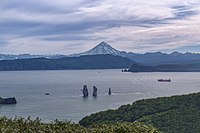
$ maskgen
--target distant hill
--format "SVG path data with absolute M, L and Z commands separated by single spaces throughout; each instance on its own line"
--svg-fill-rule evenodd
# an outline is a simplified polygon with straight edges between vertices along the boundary
M 135 61 L 141 64 L 152 66 L 154 66 L 162 64 L 186 64 L 195 63 L 199 61 L 200 61 L 200 54 L 190 53 L 184 53 L 174 52 L 170 54 L 168 54 L 160 52 L 157 52 L 153 53 L 138 54 L 132 53 L 127 53 L 121 56 L 124 57 L 125 57 Z
M 0 61 L 0 69 L 1 71 L 10 70 L 63 70 L 82 69 L 108 69 L 127 68 L 129 67 L 136 62 L 134 62 L 126 58 L 120 57 L 121 56 L 105 55 L 93 55 L 89 56 L 73 57 L 68 57 L 57 59 L 50 59 L 42 58 L 28 59 L 8 60 L 6 60 Z
M 178 96 L 166 97 L 153 99 L 141 100 L 135 102 L 131 105 L 124 105 L 119 108 L 115 110 L 108 110 L 93 114 L 82 119 L 79 123 L 84 126 L 89 126 L 95 124 L 109 123 L 122 122 L 143 122 L 146 124 L 150 124 L 157 128 L 165 133 L 199 133 L 200 131 L 200 125 L 199 127 L 200 121 L 199 117 L 200 111 L 200 93 L 196 93 L 194 94 Z
M 177 63 L 181 64 L 194 63 L 199 60 L 200 60 L 200 54 L 190 53 L 189 52 L 185 53 L 174 52 L 170 54 L 168 54 L 160 52 L 150 53 L 140 54 L 129 52 L 121 51 L 114 48 L 107 43 L 106 42 L 102 42 L 90 50 L 87 51 L 82 53 L 69 55 L 71 57 L 78 57 L 84 55 L 91 55 L 108 54 L 115 55 L 127 58 L 132 60 L 141 64 L 147 65 L 154 66 L 162 64 L 173 64 Z
M 195 62 L 197 63 L 183 64 L 165 64 L 154 66 L 147 66 L 139 64 L 134 64 L 130 67 L 129 71 L 132 72 L 200 72 L 200 61 Z

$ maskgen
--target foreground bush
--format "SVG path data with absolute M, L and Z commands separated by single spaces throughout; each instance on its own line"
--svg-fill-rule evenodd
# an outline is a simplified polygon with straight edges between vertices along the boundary
M 92 125 L 91 127 L 87 128 L 81 126 L 77 124 L 72 123 L 65 121 L 56 121 L 49 123 L 44 123 L 39 120 L 39 119 L 34 120 L 21 118 L 9 119 L 5 117 L 1 117 L 3 118 L 0 118 L 0 132 L 3 133 L 159 133 L 159 131 L 151 126 L 147 126 L 140 123 L 116 123 L 112 124 L 96 125 Z

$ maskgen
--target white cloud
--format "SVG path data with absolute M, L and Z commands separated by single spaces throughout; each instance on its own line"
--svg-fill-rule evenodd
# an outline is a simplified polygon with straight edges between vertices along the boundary
M 176 49 L 185 46 L 190 46 L 200 44 L 200 32 L 199 28 L 200 22 L 200 0 L 154 0 L 150 1 L 142 0 L 117 0 L 75 0 L 71 1 L 67 0 L 58 1 L 52 0 L 36 0 L 32 1 L 28 0 L 13 0 L 12 2 L 7 0 L 2 0 L 0 3 L 0 38 L 4 43 L 0 42 L 0 52 L 19 53 L 50 53 L 54 54 L 58 53 L 65 54 L 69 54 L 86 50 L 102 41 L 108 41 L 117 48 L 124 50 L 136 52 L 159 51 L 170 49 Z M 77 47 L 76 49 L 76 44 L 81 44 Z M 66 40 L 62 39 L 66 37 Z

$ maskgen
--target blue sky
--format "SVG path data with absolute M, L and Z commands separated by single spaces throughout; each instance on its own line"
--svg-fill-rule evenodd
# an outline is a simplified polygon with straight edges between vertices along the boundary
M 105 41 L 117 49 L 139 53 L 160 51 L 165 52 L 179 51 L 184 52 L 188 51 L 200 53 L 200 0 L 153 0 L 149 1 L 145 0 L 82 0 L 33 0 L 0 0 L 0 53 L 19 54 L 23 53 L 40 54 L 70 54 L 85 51 L 93 47 L 102 41 Z

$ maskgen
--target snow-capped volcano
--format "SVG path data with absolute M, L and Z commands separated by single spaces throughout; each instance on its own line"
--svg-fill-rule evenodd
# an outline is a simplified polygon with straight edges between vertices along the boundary
M 119 55 L 121 52 L 115 49 L 105 42 L 102 42 L 90 50 L 82 53 L 70 55 L 72 56 L 76 56 L 91 55 L 95 55 L 104 54 Z

